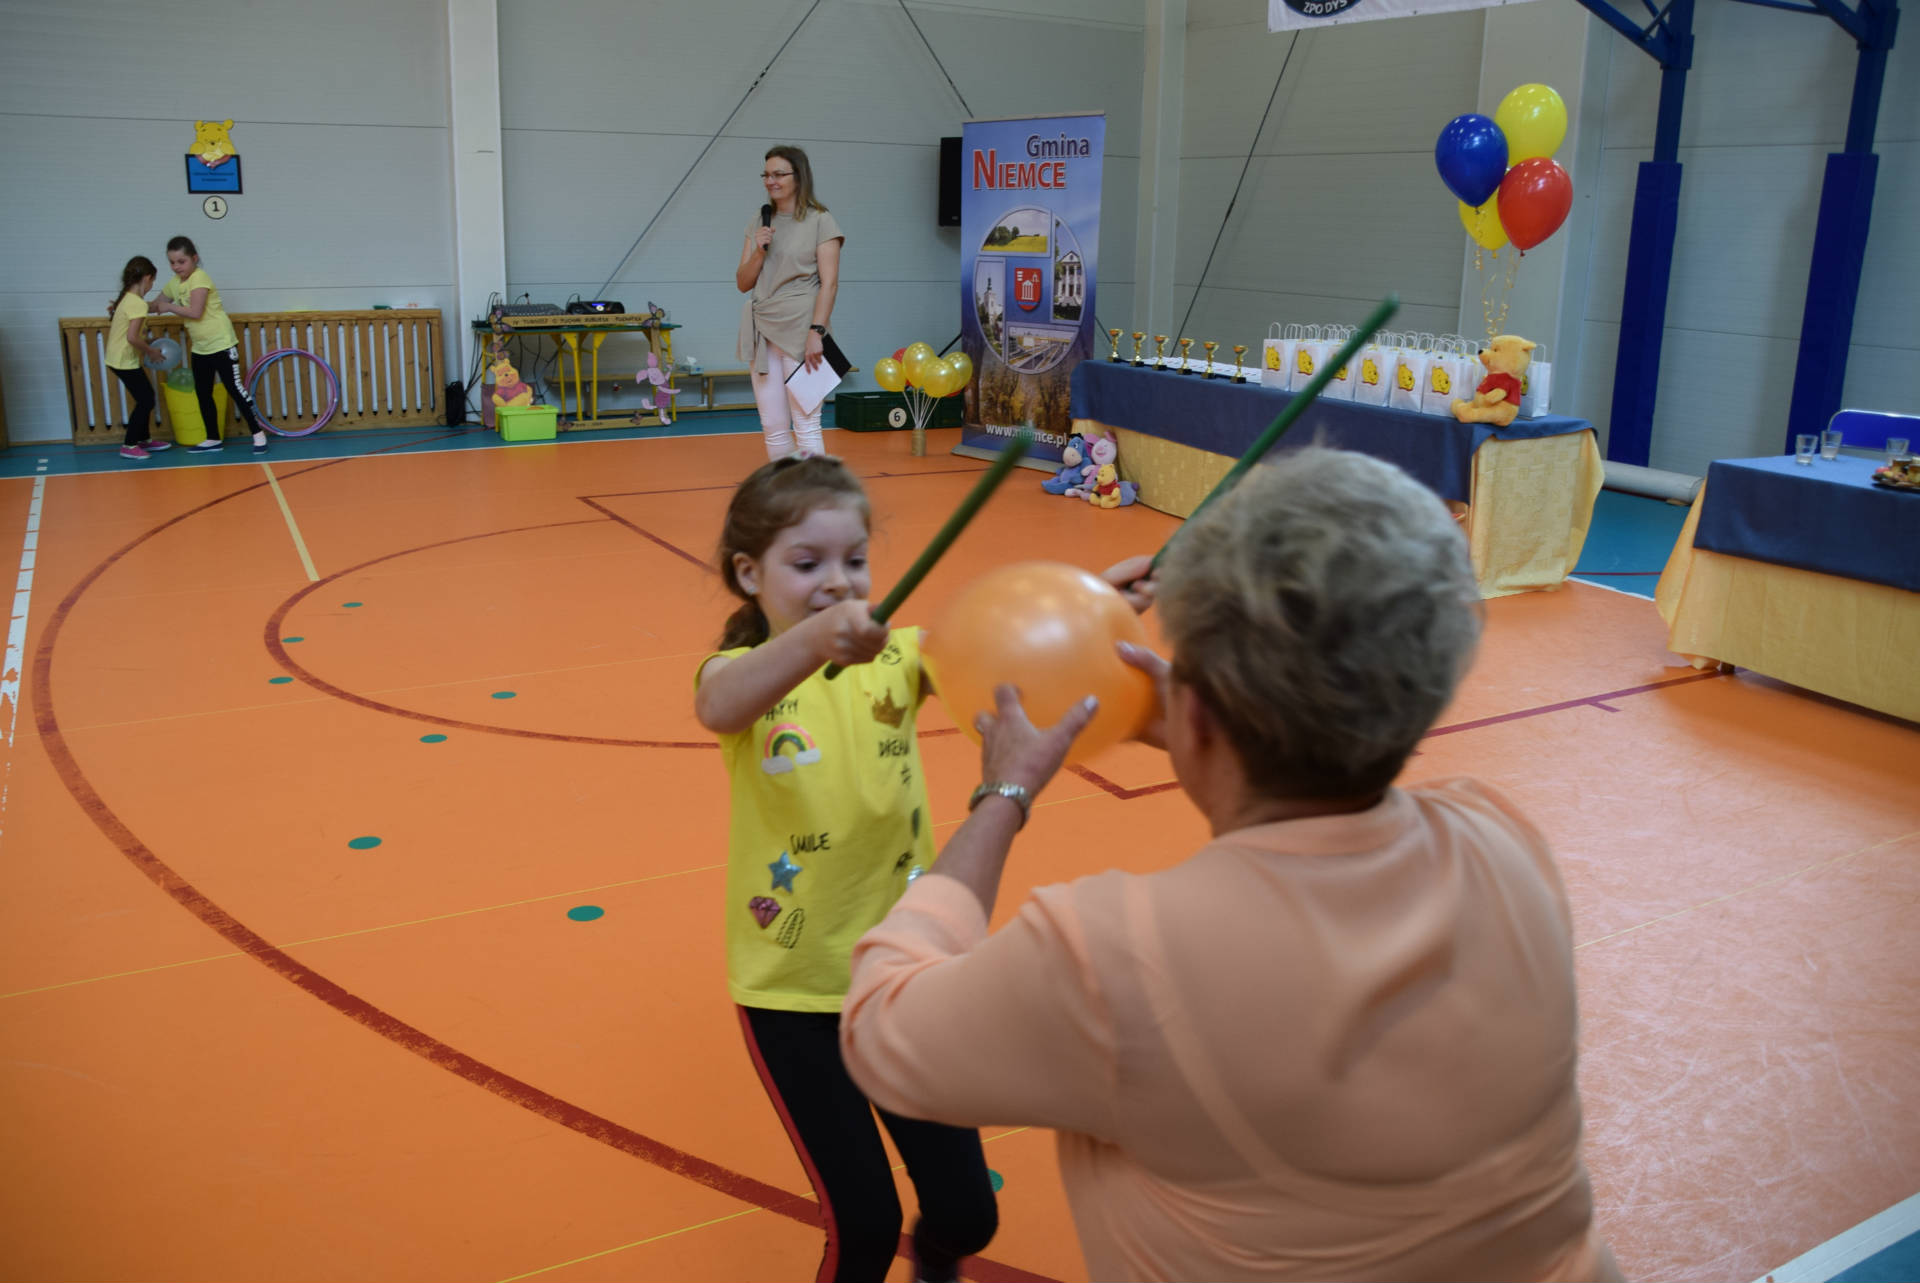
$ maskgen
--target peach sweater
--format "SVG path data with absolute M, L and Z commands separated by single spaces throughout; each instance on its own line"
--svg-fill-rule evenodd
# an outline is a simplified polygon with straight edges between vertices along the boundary
M 851 1075 L 879 1106 L 963 1126 L 1023 1124 L 1056 1128 L 1060 1168 L 1093 1279 L 1615 1279 L 1618 1272 L 1594 1230 L 1576 1087 L 1576 1011 L 1569 921 L 1564 892 L 1544 839 L 1502 799 L 1474 781 L 1450 780 L 1393 792 L 1368 812 L 1266 825 L 1223 835 L 1174 868 L 1146 876 L 1112 872 L 1041 889 L 993 936 L 975 896 L 935 866 L 857 946 L 841 1030 Z

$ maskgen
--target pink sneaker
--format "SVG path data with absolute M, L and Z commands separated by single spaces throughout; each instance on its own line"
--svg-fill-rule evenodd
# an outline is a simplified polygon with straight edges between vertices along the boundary
M 151 457 L 148 451 L 139 445 L 122 446 L 119 452 L 120 456 L 124 458 L 139 460 L 147 460 Z

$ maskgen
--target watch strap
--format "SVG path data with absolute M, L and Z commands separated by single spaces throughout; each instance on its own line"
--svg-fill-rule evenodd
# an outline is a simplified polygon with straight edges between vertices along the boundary
M 971 795 L 968 806 L 969 812 L 975 810 L 983 800 L 991 796 L 1001 796 L 1013 801 L 1020 810 L 1022 828 L 1030 817 L 1033 798 L 1031 792 L 1022 785 L 1003 781 L 989 781 L 981 784 Z

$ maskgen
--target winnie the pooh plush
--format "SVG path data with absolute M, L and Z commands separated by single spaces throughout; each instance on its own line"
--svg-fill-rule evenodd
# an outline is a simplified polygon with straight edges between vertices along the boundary
M 216 166 L 238 153 L 229 136 L 229 132 L 234 122 L 230 119 L 223 121 L 195 121 L 195 140 L 188 154 L 197 157 L 208 167 Z
M 1138 488 L 1135 482 L 1119 480 L 1117 472 L 1117 441 L 1111 434 L 1095 432 L 1086 434 L 1086 451 L 1089 462 L 1083 467 L 1083 480 L 1078 488 L 1066 493 L 1085 499 L 1096 507 L 1109 508 L 1130 505 L 1136 501 Z
M 1472 401 L 1454 400 L 1451 404 L 1453 415 L 1459 422 L 1481 422 L 1503 427 L 1510 425 L 1518 413 L 1522 389 L 1521 378 L 1530 362 L 1536 343 L 1514 335 L 1500 335 L 1492 339 L 1479 355 L 1489 374 L 1477 385 Z
M 533 399 L 533 388 L 521 382 L 519 373 L 508 358 L 503 356 L 494 364 L 495 389 L 491 396 L 493 406 L 531 406 Z

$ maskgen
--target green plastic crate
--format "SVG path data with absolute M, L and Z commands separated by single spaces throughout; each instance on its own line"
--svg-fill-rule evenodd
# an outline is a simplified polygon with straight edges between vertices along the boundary
M 553 406 L 534 405 L 530 406 L 502 406 L 495 410 L 495 421 L 502 441 L 521 441 L 554 440 L 557 436 L 557 408 Z
M 838 392 L 834 399 L 834 426 L 855 431 L 886 431 L 912 428 L 912 415 L 903 393 L 876 391 Z M 957 395 L 937 400 L 927 425 L 931 428 L 950 428 L 962 426 L 962 397 Z

